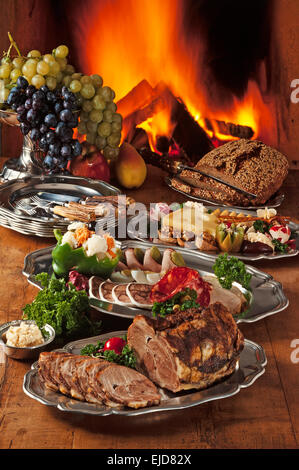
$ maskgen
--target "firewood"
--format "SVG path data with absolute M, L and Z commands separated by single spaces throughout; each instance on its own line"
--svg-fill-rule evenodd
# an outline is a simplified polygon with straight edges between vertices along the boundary
M 192 162 L 196 163 L 200 158 L 214 148 L 212 143 L 206 133 L 191 115 L 188 111 L 183 101 L 175 97 L 165 83 L 159 82 L 153 91 L 153 97 L 152 101 L 141 109 L 137 109 L 125 118 L 123 122 L 123 131 L 126 141 L 131 142 L 135 135 L 135 131 L 136 127 L 149 119 L 161 111 L 168 109 L 170 110 L 170 119 L 174 124 L 174 128 L 172 136 L 166 136 L 174 139 L 177 144 L 182 148 Z
M 233 123 L 205 118 L 205 124 L 209 130 L 218 132 L 224 135 L 240 138 L 251 139 L 255 133 L 251 127 Z
M 138 109 L 140 109 L 152 101 L 154 93 L 153 89 L 147 80 L 142 80 L 139 84 L 134 87 L 130 92 L 117 102 L 117 108 L 118 112 L 122 115 L 124 119 L 130 114 Z

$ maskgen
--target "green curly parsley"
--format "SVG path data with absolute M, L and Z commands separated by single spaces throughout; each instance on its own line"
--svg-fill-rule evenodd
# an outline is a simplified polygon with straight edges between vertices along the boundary
M 86 291 L 77 291 L 75 287 L 71 284 L 67 285 L 64 279 L 49 276 L 47 273 L 42 273 L 35 276 L 35 279 L 40 283 L 43 288 L 38 294 L 31 304 L 27 304 L 23 310 L 23 318 L 35 321 L 41 329 L 46 323 L 52 326 L 55 330 L 57 337 L 69 337 L 91 335 L 98 334 L 100 323 L 92 323 L 89 317 L 89 300 Z
M 256 220 L 253 224 L 253 226 L 256 232 L 265 233 L 269 233 L 269 224 L 266 222 L 262 220 Z
M 285 253 L 287 252 L 289 248 L 287 244 L 285 243 L 280 242 L 278 239 L 272 239 L 272 243 L 273 243 L 275 247 L 275 251 L 283 253 Z
M 80 352 L 81 355 L 86 355 L 94 357 L 98 357 L 114 363 L 135 369 L 136 367 L 136 357 L 132 349 L 126 344 L 119 355 L 113 350 L 104 350 L 105 342 L 99 341 L 94 345 L 92 344 L 87 344 Z
M 176 294 L 171 298 L 164 302 L 154 302 L 152 309 L 152 315 L 154 318 L 158 316 L 163 317 L 174 312 L 174 306 L 179 306 L 179 311 L 184 311 L 190 308 L 197 307 L 200 305 L 196 302 L 197 296 L 197 292 L 193 289 L 186 288 L 182 291 Z
M 252 275 L 246 271 L 245 264 L 237 258 L 233 256 L 229 258 L 227 252 L 223 255 L 218 256 L 213 267 L 214 272 L 218 279 L 222 287 L 226 289 L 231 289 L 233 282 L 237 282 L 242 285 L 245 289 L 250 290 L 250 283 Z

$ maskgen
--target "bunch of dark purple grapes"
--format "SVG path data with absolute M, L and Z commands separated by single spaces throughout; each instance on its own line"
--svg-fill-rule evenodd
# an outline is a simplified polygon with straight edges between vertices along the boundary
M 73 129 L 78 126 L 78 121 L 77 112 L 78 108 L 75 95 L 65 87 L 60 90 L 50 91 L 47 86 L 43 86 L 39 89 L 29 84 L 25 78 L 21 76 L 17 79 L 16 87 L 12 88 L 6 102 L 13 110 L 17 112 L 17 118 L 20 123 L 20 128 L 23 135 L 29 134 L 31 138 L 44 153 L 45 155 L 43 162 L 44 167 L 51 173 L 58 173 L 65 172 L 69 161 L 74 157 L 79 156 L 82 151 L 81 144 L 77 139 L 73 139 Z

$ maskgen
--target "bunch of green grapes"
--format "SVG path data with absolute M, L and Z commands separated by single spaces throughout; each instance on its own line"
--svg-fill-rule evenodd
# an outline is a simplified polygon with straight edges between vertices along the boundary
M 90 76 L 75 72 L 74 66 L 68 63 L 69 48 L 65 45 L 60 45 L 50 53 L 42 55 L 39 50 L 31 50 L 26 57 L 22 56 L 15 42 L 9 33 L 11 44 L 9 49 L 2 59 L 0 67 L 0 103 L 5 103 L 11 88 L 14 87 L 19 76 L 24 76 L 28 82 L 38 88 L 46 85 L 50 91 L 54 91 L 65 86 L 76 95 L 79 109 L 79 120 L 78 131 L 82 142 L 85 138 L 90 147 L 99 149 L 107 160 L 115 160 L 119 153 L 119 147 L 121 139 L 122 117 L 117 111 L 117 107 L 114 101 L 115 93 L 109 86 L 103 86 L 103 78 L 96 74 Z M 14 46 L 19 55 L 11 59 L 10 51 Z
M 65 85 L 76 95 L 81 107 L 80 114 L 80 121 L 78 127 L 78 133 L 86 136 L 86 141 L 91 145 L 95 145 L 97 149 L 101 151 L 107 160 L 115 160 L 118 155 L 121 138 L 122 122 L 122 116 L 117 111 L 117 107 L 114 101 L 115 95 L 114 91 L 108 86 L 103 86 L 103 78 L 96 74 L 88 76 L 79 73 L 75 73 L 70 76 L 66 76 L 63 80 Z
M 0 71 L 0 102 L 5 103 L 11 88 L 14 87 L 19 76 L 24 76 L 28 82 L 38 88 L 45 85 L 51 90 L 55 90 L 62 82 L 65 73 L 74 73 L 74 66 L 68 65 L 66 58 L 69 52 L 67 46 L 61 45 L 54 50 L 52 54 L 41 55 L 40 51 L 36 50 L 30 51 L 25 58 L 20 54 L 13 58 L 7 52 L 1 60 Z

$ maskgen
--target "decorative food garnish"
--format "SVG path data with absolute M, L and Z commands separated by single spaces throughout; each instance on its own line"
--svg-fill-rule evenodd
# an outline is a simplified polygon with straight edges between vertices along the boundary
M 85 290 L 88 294 L 89 290 L 89 279 L 88 277 L 84 275 L 79 273 L 75 270 L 71 270 L 69 273 L 68 279 L 68 283 L 72 284 L 78 291 L 83 290 Z
M 272 239 L 277 240 L 283 244 L 285 244 L 289 239 L 291 235 L 291 231 L 290 228 L 282 225 L 272 225 L 269 230 L 269 234 L 271 235 Z
M 136 358 L 132 349 L 127 344 L 126 338 L 120 337 L 113 337 L 105 342 L 101 341 L 98 341 L 97 344 L 89 344 L 84 347 L 80 352 L 81 355 L 86 355 L 101 358 L 106 360 L 112 362 L 132 368 L 135 368 L 136 364 Z
M 105 345 L 104 346 L 104 351 L 113 351 L 117 354 L 121 354 L 125 345 L 126 345 L 126 341 L 122 338 L 118 337 L 113 337 L 106 341 Z
M 58 243 L 52 252 L 52 263 L 55 274 L 63 276 L 67 276 L 70 270 L 76 270 L 79 274 L 96 275 L 104 278 L 108 278 L 117 265 L 120 257 L 120 251 L 116 246 L 114 238 L 107 234 L 100 236 L 89 230 L 85 224 L 81 223 L 73 223 L 68 228 L 68 230 L 63 236 L 60 230 L 53 230 Z
M 244 263 L 235 257 L 228 257 L 227 252 L 225 254 L 218 256 L 213 267 L 214 272 L 218 279 L 222 287 L 226 289 L 231 289 L 233 282 L 237 282 L 242 285 L 245 289 L 250 290 L 250 283 L 252 275 L 246 271 L 246 267 Z
M 193 289 L 187 288 L 179 292 L 169 299 L 165 301 L 161 302 L 154 302 L 152 309 L 152 315 L 154 318 L 159 316 L 164 317 L 169 314 L 171 314 L 180 311 L 184 311 L 190 308 L 199 307 L 197 300 L 197 292 Z
M 83 290 L 79 291 L 71 284 L 66 284 L 64 278 L 58 279 L 54 276 L 50 277 L 46 272 L 36 275 L 36 279 L 43 287 L 31 304 L 27 304 L 23 310 L 23 319 L 35 321 L 38 327 L 42 329 L 46 323 L 52 326 L 55 330 L 56 336 L 67 337 L 72 337 L 78 335 L 84 336 L 98 334 L 100 323 L 92 323 L 89 317 L 89 301 L 87 293 Z
M 175 295 L 185 290 L 186 289 L 193 290 L 197 293 L 196 298 L 197 303 L 202 306 L 208 306 L 210 299 L 210 285 L 202 279 L 198 271 L 185 267 L 175 267 L 166 273 L 158 283 L 153 286 L 150 295 L 151 302 L 164 302 L 170 299 Z
M 239 227 L 234 223 L 226 222 L 228 223 L 222 223 L 218 225 L 216 229 L 216 238 L 218 245 L 219 249 L 224 252 L 239 252 L 243 242 L 244 236 L 244 227 Z

